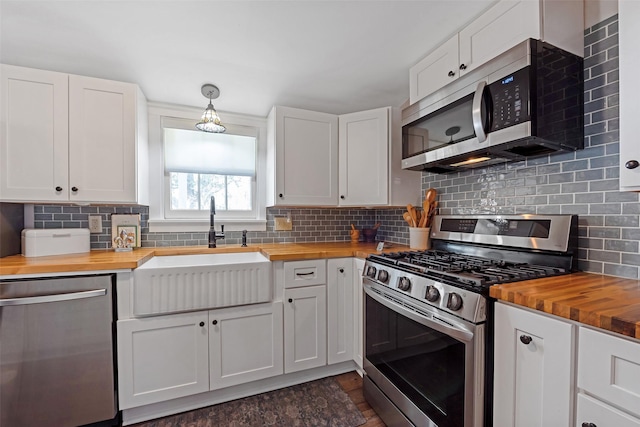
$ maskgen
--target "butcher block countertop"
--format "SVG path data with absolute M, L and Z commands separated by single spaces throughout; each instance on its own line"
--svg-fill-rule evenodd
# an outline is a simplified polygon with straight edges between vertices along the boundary
M 241 247 L 237 245 L 220 245 L 216 248 L 208 248 L 203 246 L 183 247 L 137 248 L 130 252 L 116 252 L 112 250 L 93 250 L 88 253 L 39 257 L 24 257 L 20 255 L 16 255 L 0 258 L 0 276 L 68 272 L 129 269 L 135 269 L 154 256 L 251 252 L 259 251 L 272 261 L 281 261 L 325 258 L 356 257 L 365 258 L 372 253 L 376 253 L 376 243 L 327 242 L 325 243 L 297 243 L 251 244 L 247 247 Z M 393 244 L 385 247 L 384 252 L 408 250 L 407 246 Z
M 491 286 L 490 295 L 494 298 L 603 329 L 638 339 L 640 339 L 640 280 L 628 279 L 589 273 L 574 273 L 572 274 Z

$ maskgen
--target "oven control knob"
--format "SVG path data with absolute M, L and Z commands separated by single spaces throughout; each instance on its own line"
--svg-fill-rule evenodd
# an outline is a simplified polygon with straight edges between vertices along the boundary
M 376 268 L 372 266 L 368 266 L 367 270 L 366 275 L 371 278 L 375 278 L 376 276 Z
M 383 283 L 385 283 L 388 281 L 389 277 L 389 275 L 387 271 L 385 270 L 380 270 L 378 273 L 378 280 Z
M 399 280 L 398 285 L 398 289 L 402 290 L 403 291 L 409 291 L 411 287 L 411 282 L 409 278 L 405 277 L 401 277 Z
M 431 285 L 427 286 L 427 291 L 425 297 L 428 301 L 432 302 L 436 302 L 440 297 L 440 295 L 439 291 L 435 286 Z
M 450 310 L 455 311 L 459 310 L 462 308 L 463 302 L 462 297 L 458 294 L 453 292 L 449 294 L 449 297 L 447 302 L 447 306 Z

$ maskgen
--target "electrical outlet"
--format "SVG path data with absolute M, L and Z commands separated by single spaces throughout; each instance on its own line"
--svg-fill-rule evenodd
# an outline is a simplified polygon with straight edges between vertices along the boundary
M 288 231 L 292 230 L 292 222 L 290 218 L 286 217 L 275 217 L 275 231 Z
M 102 225 L 102 217 L 100 216 L 89 216 L 89 229 L 91 233 L 102 233 L 103 230 Z

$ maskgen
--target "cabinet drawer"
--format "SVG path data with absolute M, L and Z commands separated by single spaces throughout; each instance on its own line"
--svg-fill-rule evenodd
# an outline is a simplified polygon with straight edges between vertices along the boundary
M 290 288 L 303 287 L 308 286 L 326 284 L 326 261 L 322 259 L 314 260 L 294 261 L 284 262 L 284 288 Z
M 640 343 L 581 327 L 579 334 L 578 386 L 601 399 L 620 407 L 640 417 Z
M 577 412 L 576 427 L 593 424 L 592 425 L 606 427 L 606 426 L 625 427 L 640 427 L 640 419 L 634 418 L 599 401 L 583 394 L 579 394 L 577 401 Z

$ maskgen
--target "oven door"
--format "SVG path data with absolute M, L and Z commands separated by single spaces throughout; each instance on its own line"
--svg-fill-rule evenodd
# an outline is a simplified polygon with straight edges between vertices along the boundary
M 482 426 L 484 396 L 484 324 L 474 325 L 430 307 L 413 303 L 410 298 L 381 286 L 365 280 L 365 354 L 364 367 L 365 373 L 374 384 L 412 424 L 423 426 L 454 427 Z

